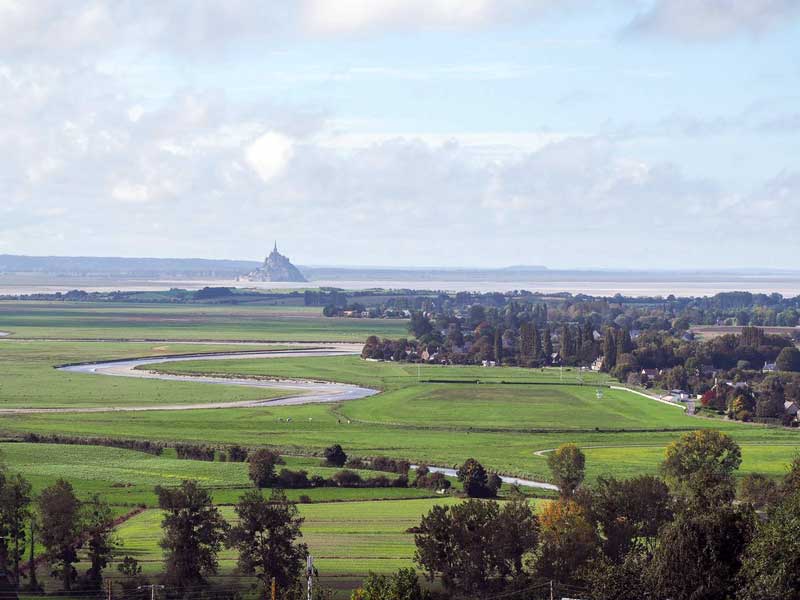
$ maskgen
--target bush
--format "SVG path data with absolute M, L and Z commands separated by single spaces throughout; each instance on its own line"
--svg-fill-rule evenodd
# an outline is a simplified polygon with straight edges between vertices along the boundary
M 336 444 L 325 449 L 324 454 L 325 462 L 327 466 L 331 466 L 340 467 L 344 466 L 347 460 L 347 455 L 339 444 Z
M 298 471 L 294 471 L 286 469 L 282 469 L 277 477 L 276 484 L 280 487 L 288 489 L 297 489 L 308 488 L 310 487 L 310 483 L 307 472 L 303 470 Z
M 369 464 L 363 458 L 357 457 L 349 457 L 346 463 L 346 467 L 353 469 L 366 469 L 370 468 Z
M 348 470 L 342 470 L 333 475 L 331 479 L 336 486 L 343 487 L 360 487 L 363 482 L 361 477 L 358 473 Z
M 313 475 L 310 479 L 310 483 L 311 487 L 319 488 L 326 487 L 329 483 L 329 481 L 319 475 Z
M 307 504 L 311 503 L 311 498 L 307 495 L 304 494 L 299 496 L 298 502 L 301 504 Z
M 414 483 L 414 487 L 436 491 L 449 489 L 452 485 L 449 479 L 442 473 L 437 472 L 429 473 L 426 467 L 423 472 L 422 468 L 417 470 L 417 477 Z
M 196 460 L 214 462 L 215 454 L 215 448 L 206 446 L 190 444 L 178 444 L 175 446 L 176 454 L 178 459 Z
M 240 446 L 235 445 L 228 448 L 228 460 L 231 462 L 246 462 L 248 458 L 248 451 Z
M 109 438 L 96 438 L 72 436 L 68 436 L 56 434 L 47 434 L 47 435 L 32 433 L 28 433 L 23 436 L 22 441 L 29 443 L 42 443 L 72 445 L 86 445 L 110 447 L 133 450 L 155 455 L 161 455 L 165 446 L 161 443 L 144 440 L 136 440 Z

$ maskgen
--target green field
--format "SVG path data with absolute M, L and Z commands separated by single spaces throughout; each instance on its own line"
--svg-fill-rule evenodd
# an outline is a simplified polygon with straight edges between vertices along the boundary
M 110 406 L 114 407 L 213 402 L 266 399 L 283 395 L 279 390 L 253 389 L 231 386 L 213 386 L 190 382 L 173 382 L 106 376 L 58 371 L 54 367 L 67 363 L 89 362 L 101 360 L 177 354 L 241 351 L 243 346 L 216 344 L 132 343 L 24 341 L 1 340 L 0 345 L 0 408 L 50 408 Z M 281 349 L 279 345 L 250 346 L 244 349 Z
M 152 507 L 158 504 L 153 490 L 156 485 L 173 486 L 186 479 L 194 479 L 211 491 L 215 501 L 220 504 L 233 504 L 251 484 L 247 476 L 247 465 L 243 463 L 213 462 L 176 459 L 172 449 L 167 449 L 162 457 L 131 450 L 96 446 L 20 443 L 0 443 L 0 456 L 11 468 L 24 474 L 32 482 L 35 493 L 60 478 L 69 479 L 80 497 L 85 498 L 94 493 L 100 494 L 115 506 L 132 507 L 143 505 Z M 303 494 L 307 495 L 315 502 L 367 499 L 430 497 L 431 493 L 425 490 L 393 488 L 375 489 L 320 488 L 305 490 L 288 490 L 288 496 L 296 498 Z M 321 466 L 319 458 L 286 456 L 283 468 L 307 471 L 310 476 L 318 474 L 327 478 L 339 470 Z M 358 471 L 364 478 L 381 474 L 373 471 Z M 393 478 L 396 474 L 384 474 Z
M 413 534 L 406 532 L 409 528 L 418 525 L 421 518 L 435 505 L 449 505 L 461 501 L 454 498 L 436 498 L 395 501 L 338 503 L 299 505 L 299 510 L 305 521 L 302 527 L 303 541 L 307 544 L 324 583 L 329 586 L 347 589 L 353 587 L 370 572 L 386 573 L 405 567 L 413 567 L 414 541 Z M 146 573 L 157 573 L 161 567 L 162 554 L 158 544 L 160 533 L 161 511 L 148 510 L 124 523 L 117 531 L 121 545 L 120 554 L 129 554 L 141 562 Z M 226 550 L 220 557 L 220 574 L 230 573 L 235 565 L 235 553 Z M 234 521 L 236 516 L 232 507 L 222 507 L 222 515 L 229 521 Z
M 472 456 L 494 471 L 545 481 L 550 477 L 546 462 L 548 451 L 565 442 L 574 442 L 586 450 L 588 482 L 605 473 L 622 477 L 657 472 L 666 446 L 684 432 L 700 428 L 720 428 L 742 444 L 744 462 L 738 474 L 757 471 L 779 478 L 800 448 L 800 431 L 688 416 L 682 410 L 626 391 L 609 389 L 606 375 L 558 369 L 451 367 L 361 361 L 357 356 L 216 360 L 195 359 L 157 367 L 170 373 L 266 378 L 301 378 L 352 383 L 381 390 L 379 395 L 335 404 L 136 412 L 0 414 L 0 435 L 18 439 L 26 433 L 145 439 L 162 443 L 193 442 L 216 445 L 271 446 L 288 456 L 287 467 L 328 474 L 319 464 L 321 450 L 339 442 L 350 456 L 386 456 L 442 466 L 455 466 Z M 107 359 L 242 350 L 243 346 L 225 345 L 221 340 L 273 340 L 272 348 L 291 340 L 359 340 L 369 334 L 403 336 L 405 323 L 390 321 L 323 319 L 316 309 L 285 307 L 68 305 L 0 303 L 0 329 L 27 340 L 0 340 L 0 407 L 84 407 L 215 402 L 272 397 L 278 391 L 192 382 L 148 380 L 56 371 L 55 365 Z M 427 491 L 401 488 L 373 489 L 324 488 L 289 491 L 292 499 L 306 494 L 313 503 L 300 508 L 308 520 L 303 530 L 323 572 L 346 588 L 370 570 L 385 571 L 410 564 L 412 537 L 405 533 L 433 503 L 455 500 L 430 497 Z M 248 486 L 244 464 L 177 460 L 170 449 L 162 457 L 104 447 L 0 443 L 9 468 L 23 472 L 38 490 L 60 476 L 72 481 L 81 497 L 96 492 L 109 499 L 118 515 L 139 504 L 154 507 L 153 487 L 192 478 L 209 488 L 216 503 L 231 506 Z M 159 570 L 158 513 L 152 509 L 122 525 L 120 535 L 128 550 L 139 553 L 150 570 Z M 234 557 L 227 554 L 223 566 L 231 569 Z
M 370 334 L 394 338 L 407 336 L 406 321 L 400 320 L 330 318 L 322 317 L 321 308 L 250 305 L 188 305 L 69 302 L 23 302 L 1 301 L 0 306 L 0 331 L 12 332 L 16 338 L 98 339 L 197 340 L 316 341 L 363 341 Z

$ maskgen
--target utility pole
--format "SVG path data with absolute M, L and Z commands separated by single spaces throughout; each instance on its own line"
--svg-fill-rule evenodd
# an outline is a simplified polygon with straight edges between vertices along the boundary
M 113 600 L 112 595 L 113 597 L 113 583 L 111 579 L 107 579 L 106 581 L 107 593 L 107 600 Z
M 313 559 L 310 553 L 307 557 L 306 573 L 307 575 L 307 600 L 312 600 L 313 569 Z
M 554 600 L 554 589 L 553 580 L 550 580 L 550 600 Z
M 271 600 L 276 600 L 277 596 L 277 590 L 276 579 L 273 577 L 271 581 Z

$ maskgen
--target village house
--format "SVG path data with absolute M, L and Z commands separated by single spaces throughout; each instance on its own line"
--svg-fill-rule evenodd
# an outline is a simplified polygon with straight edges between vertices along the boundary
M 800 407 L 796 402 L 792 401 L 785 401 L 784 404 L 784 410 L 786 415 L 791 417 L 795 420 L 799 419 L 798 418 L 798 412 L 800 412 Z
M 600 356 L 592 363 L 591 368 L 592 371 L 601 371 L 603 368 L 604 361 L 604 357 Z
M 655 379 L 660 373 L 658 369 L 651 369 L 643 368 L 640 374 L 645 377 L 649 380 Z

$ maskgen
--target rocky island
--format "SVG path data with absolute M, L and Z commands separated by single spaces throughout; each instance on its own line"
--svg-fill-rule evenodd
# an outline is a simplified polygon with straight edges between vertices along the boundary
M 246 276 L 246 279 L 250 281 L 269 282 L 304 282 L 307 280 L 300 271 L 291 262 L 289 258 L 279 253 L 277 247 L 277 243 L 275 243 L 273 250 L 266 258 L 262 266 L 253 271 Z

